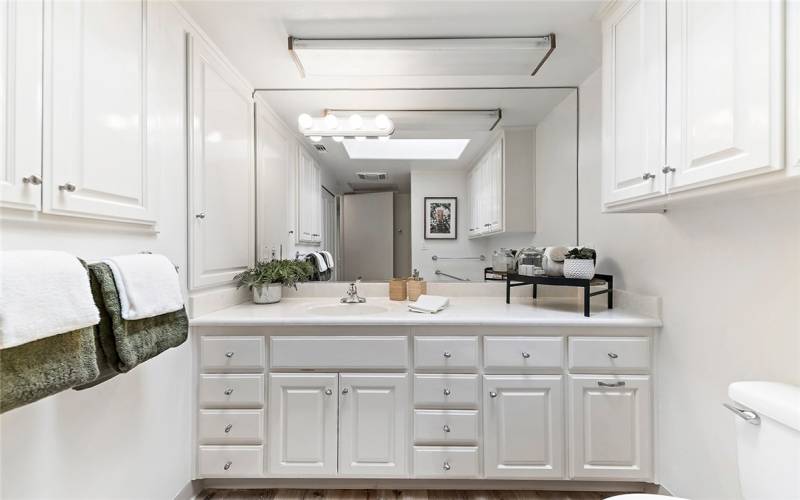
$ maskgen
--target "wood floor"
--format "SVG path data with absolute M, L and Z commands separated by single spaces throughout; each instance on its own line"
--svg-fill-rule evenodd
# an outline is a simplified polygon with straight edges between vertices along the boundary
M 608 492 L 588 492 L 499 490 L 481 491 L 451 490 L 372 490 L 270 489 L 235 490 L 219 490 L 209 489 L 203 491 L 198 498 L 205 500 L 602 500 L 616 494 Z

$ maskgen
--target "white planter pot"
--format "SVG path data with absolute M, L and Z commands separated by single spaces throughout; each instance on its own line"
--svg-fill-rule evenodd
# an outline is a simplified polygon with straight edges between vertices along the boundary
M 252 288 L 253 296 L 253 302 L 257 304 L 265 304 L 276 303 L 280 301 L 282 297 L 282 285 L 278 283 L 279 284 L 272 284 L 265 286 L 257 286 Z
M 592 279 L 595 273 L 595 267 L 593 259 L 565 259 L 563 269 L 564 276 L 567 278 L 586 279 Z

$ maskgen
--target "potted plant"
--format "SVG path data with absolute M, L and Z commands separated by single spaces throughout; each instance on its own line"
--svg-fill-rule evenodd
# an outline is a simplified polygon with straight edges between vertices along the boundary
M 234 278 L 238 283 L 237 288 L 247 286 L 253 291 L 253 302 L 259 304 L 277 303 L 282 299 L 282 286 L 297 288 L 297 283 L 306 281 L 313 275 L 313 268 L 311 264 L 305 261 L 287 260 L 272 260 L 268 261 L 257 262 L 255 266 L 237 274 Z
M 582 248 L 574 248 L 568 251 L 565 256 L 563 270 L 564 276 L 568 278 L 587 279 L 593 279 L 595 272 L 595 263 L 596 253 L 594 249 L 584 247 Z

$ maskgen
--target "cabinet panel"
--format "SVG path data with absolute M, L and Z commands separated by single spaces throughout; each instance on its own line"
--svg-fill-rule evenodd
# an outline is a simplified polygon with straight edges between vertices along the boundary
M 269 438 L 270 445 L 269 460 L 271 473 L 304 476 L 337 474 L 337 412 L 338 374 L 269 374 Z
M 372 476 L 401 476 L 406 474 L 406 460 L 408 444 L 407 432 L 409 408 L 408 374 L 340 374 L 340 387 L 339 466 L 339 475 Z
M 264 337 L 260 336 L 201 336 L 200 341 L 200 365 L 203 370 L 226 371 L 239 371 L 262 370 L 265 364 L 265 346 Z
M 547 478 L 563 478 L 563 443 L 564 437 L 562 376 L 484 376 L 484 467 L 486 477 Z
M 199 404 L 205 408 L 245 408 L 262 407 L 264 399 L 264 376 L 260 374 L 240 375 L 201 375 L 199 381 Z
M 800 175 L 800 2 L 791 1 L 787 3 L 786 41 L 786 59 L 787 63 L 786 80 L 787 102 L 787 167 L 790 175 Z
M 617 202 L 643 199 L 662 194 L 665 190 L 663 168 L 664 162 L 665 36 L 666 1 L 662 0 L 623 2 L 616 12 L 603 23 L 603 183 L 604 203 L 611 204 Z
M 254 261 L 253 146 L 253 106 L 250 91 L 212 52 L 201 40 L 192 40 L 191 95 L 193 122 L 189 226 L 190 232 L 190 288 L 196 288 L 229 282 L 235 274 L 247 268 Z
M 734 0 L 723 2 L 698 2 L 679 0 L 670 3 L 667 20 L 667 164 L 676 170 L 667 177 L 668 189 L 672 191 L 782 168 L 783 164 L 783 2 L 777 0 L 761 2 Z M 747 43 L 741 43 L 741 34 L 747 32 Z
M 42 145 L 41 128 L 42 109 L 41 104 L 42 80 L 42 35 L 43 9 L 42 2 L 9 0 L 0 4 L 0 160 L 2 167 L 0 174 L 0 206 L 34 211 L 41 209 L 41 179 L 42 175 L 41 152 Z
M 297 242 L 302 243 L 315 244 L 321 242 L 321 176 L 319 167 L 308 152 L 301 146 L 298 147 L 297 176 Z
M 200 410 L 198 420 L 198 443 L 206 445 L 261 444 L 263 440 L 264 423 L 263 418 L 263 410 Z
M 571 460 L 571 476 L 576 479 L 592 479 L 597 478 L 623 480 L 636 479 L 645 480 L 651 477 L 652 445 L 652 426 L 650 377 L 646 376 L 625 376 L 607 377 L 570 375 L 571 411 L 570 428 Z
M 415 374 L 414 379 L 414 395 L 416 407 L 441 408 L 477 408 L 480 400 L 479 394 L 480 382 L 478 375 L 427 375 Z
M 640 373 L 650 371 L 650 339 L 646 337 L 569 337 L 569 368 L 570 372 L 607 373 Z
M 476 477 L 480 474 L 479 463 L 479 449 L 475 447 L 436 447 L 416 446 L 414 450 L 414 477 L 419 478 L 465 478 Z
M 477 410 L 414 410 L 414 430 L 415 444 L 420 445 L 477 445 L 479 436 L 479 418 Z
M 479 360 L 478 337 L 415 337 L 414 342 L 415 347 L 414 358 L 414 365 L 417 370 L 458 371 L 472 372 L 478 368 Z
M 387 369 L 401 370 L 408 368 L 408 341 L 406 337 L 394 336 L 375 337 L 367 336 L 305 336 L 283 337 L 274 336 L 270 338 L 270 347 L 271 367 L 282 369 Z
M 198 470 L 201 476 L 206 477 L 260 477 L 263 471 L 263 446 L 200 446 L 198 454 Z
M 560 372 L 563 365 L 564 351 L 564 339 L 560 337 L 514 337 L 486 336 L 484 340 L 484 368 L 488 371 L 506 371 L 513 370 L 518 373 L 530 372 L 555 371 Z
M 147 166 L 146 72 L 145 67 L 147 2 L 127 0 L 116 2 L 49 2 L 45 4 L 44 121 L 44 212 L 52 213 L 153 223 L 155 219 L 155 196 L 157 172 Z

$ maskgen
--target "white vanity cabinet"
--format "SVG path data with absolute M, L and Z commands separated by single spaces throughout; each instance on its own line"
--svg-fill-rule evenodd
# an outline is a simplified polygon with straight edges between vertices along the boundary
M 319 166 L 305 148 L 297 146 L 297 166 L 296 170 L 297 188 L 297 204 L 296 208 L 297 218 L 296 240 L 298 243 L 321 244 L 322 227 L 321 222 L 322 217 L 321 182 L 321 174 Z

